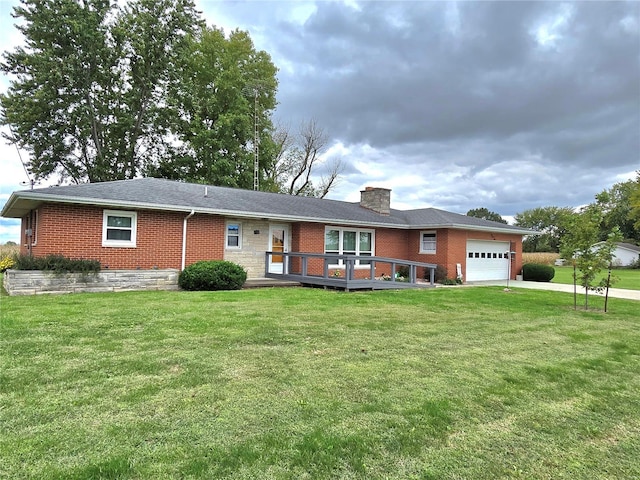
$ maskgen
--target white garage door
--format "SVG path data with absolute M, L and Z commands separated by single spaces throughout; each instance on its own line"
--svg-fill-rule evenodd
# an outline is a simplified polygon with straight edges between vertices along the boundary
M 508 252 L 510 248 L 509 242 L 469 240 L 467 242 L 466 269 L 466 281 L 495 280 L 500 280 L 507 279 L 509 275 L 509 263 Z

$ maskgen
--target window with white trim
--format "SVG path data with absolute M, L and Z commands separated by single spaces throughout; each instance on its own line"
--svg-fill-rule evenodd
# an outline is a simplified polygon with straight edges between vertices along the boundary
M 103 227 L 102 246 L 125 247 L 136 247 L 137 217 L 137 213 L 135 212 L 108 210 L 103 211 Z
M 242 224 L 237 222 L 227 222 L 226 227 L 226 237 L 225 244 L 227 249 L 240 249 L 242 246 Z
M 420 253 L 427 254 L 436 254 L 436 238 L 437 236 L 435 231 L 421 231 L 420 234 Z
M 330 253 L 342 255 L 349 255 L 372 256 L 374 251 L 374 238 L 375 240 L 374 230 L 353 229 L 334 227 L 325 227 L 325 253 Z M 371 261 L 365 260 L 357 260 L 355 265 L 369 265 Z M 344 261 L 340 260 L 338 265 L 342 265 Z

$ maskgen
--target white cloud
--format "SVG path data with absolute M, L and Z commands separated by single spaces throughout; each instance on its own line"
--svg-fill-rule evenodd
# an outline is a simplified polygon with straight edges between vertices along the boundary
M 541 47 L 556 49 L 559 47 L 559 43 L 565 38 L 565 31 L 573 15 L 573 7 L 569 4 L 562 4 L 558 6 L 558 11 L 548 16 L 534 28 L 533 33 L 536 40 Z

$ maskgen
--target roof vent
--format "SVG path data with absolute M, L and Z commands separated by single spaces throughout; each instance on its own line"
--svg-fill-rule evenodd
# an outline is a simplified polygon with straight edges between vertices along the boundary
M 367 187 L 361 191 L 361 198 L 360 205 L 363 207 L 383 215 L 390 215 L 390 197 L 391 191 L 390 189 L 375 187 Z

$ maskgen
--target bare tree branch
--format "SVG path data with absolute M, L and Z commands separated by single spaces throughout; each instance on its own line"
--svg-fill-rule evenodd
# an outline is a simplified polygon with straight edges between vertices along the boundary
M 344 171 L 345 167 L 344 163 L 339 159 L 334 159 L 328 166 L 328 172 L 322 176 L 322 180 L 319 189 L 319 193 L 317 196 L 320 198 L 324 198 L 337 183 L 338 180 L 341 173 Z
M 292 195 L 299 195 L 314 196 L 324 198 L 334 185 L 339 175 L 343 169 L 340 161 L 336 161 L 329 165 L 329 171 L 322 176 L 318 187 L 314 187 L 313 178 L 318 176 L 318 168 L 322 162 L 321 156 L 328 143 L 328 138 L 324 130 L 317 124 L 316 120 L 312 119 L 301 125 L 298 133 L 292 135 L 288 128 L 279 127 L 273 137 L 278 147 L 276 151 L 276 160 L 274 170 L 271 176 L 282 192 Z

